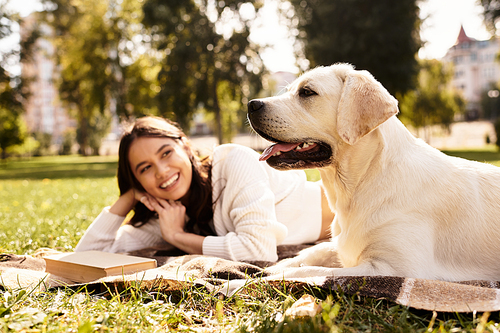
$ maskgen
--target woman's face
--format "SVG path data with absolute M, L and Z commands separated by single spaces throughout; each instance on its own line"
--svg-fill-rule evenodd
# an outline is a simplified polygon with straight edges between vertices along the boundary
M 167 200 L 174 200 L 187 199 L 192 179 L 192 171 L 191 162 L 187 153 L 183 145 L 174 139 L 153 137 L 140 137 L 133 141 L 129 150 L 128 158 L 133 174 L 146 191 L 146 192 L 155 197 Z

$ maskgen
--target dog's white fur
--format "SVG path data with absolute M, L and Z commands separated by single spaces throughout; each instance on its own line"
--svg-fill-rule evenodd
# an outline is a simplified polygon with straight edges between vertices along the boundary
M 330 275 L 368 276 L 383 275 L 458 281 L 469 280 L 499 280 L 500 273 L 500 168 L 490 165 L 448 156 L 433 148 L 411 134 L 397 118 L 397 102 L 378 81 L 365 71 L 356 71 L 348 63 L 313 69 L 299 77 L 283 95 L 262 99 L 268 123 L 263 131 L 276 139 L 285 142 L 311 141 L 327 143 L 332 149 L 332 158 L 328 165 L 319 170 L 326 189 L 330 206 L 336 215 L 332 225 L 332 240 L 308 249 L 272 268 L 270 272 L 278 273 L 285 267 L 299 267 L 287 270 L 286 277 L 305 277 L 319 274 Z M 306 86 L 318 95 L 301 96 L 300 92 Z M 338 268 L 322 268 L 309 266 L 325 266 Z

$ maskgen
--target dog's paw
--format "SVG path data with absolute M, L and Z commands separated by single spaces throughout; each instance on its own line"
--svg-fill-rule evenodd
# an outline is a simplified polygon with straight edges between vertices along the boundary
M 302 267 L 305 264 L 297 257 L 292 258 L 284 259 L 276 263 L 275 265 L 267 267 L 263 270 L 263 273 L 268 276 L 281 274 L 285 271 L 290 268 Z
M 303 258 L 299 257 L 301 256 L 297 256 L 295 257 L 284 259 L 278 262 L 274 265 L 271 267 L 278 267 L 285 268 L 296 267 L 300 267 L 304 265 Z
M 338 268 L 342 267 L 337 254 L 334 243 L 328 242 L 324 242 L 309 248 L 302 250 L 297 256 L 279 261 L 278 263 L 265 269 L 264 272 L 271 275 L 279 274 L 291 268 L 296 268 L 308 266 L 316 266 L 334 268 Z

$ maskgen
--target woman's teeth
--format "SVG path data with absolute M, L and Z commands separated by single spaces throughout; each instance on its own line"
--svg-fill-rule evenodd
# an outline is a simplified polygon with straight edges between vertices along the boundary
M 160 188 L 164 189 L 166 188 L 175 182 L 179 177 L 179 176 L 180 175 L 176 174 L 165 182 L 160 185 Z

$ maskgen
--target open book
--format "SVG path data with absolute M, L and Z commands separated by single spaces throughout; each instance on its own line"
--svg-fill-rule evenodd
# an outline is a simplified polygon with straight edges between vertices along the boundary
M 104 277 L 108 276 L 130 274 L 157 267 L 156 259 L 152 259 L 99 251 L 84 251 L 78 252 L 64 253 L 48 256 L 44 258 L 46 265 L 46 272 L 78 282 L 89 282 Z

